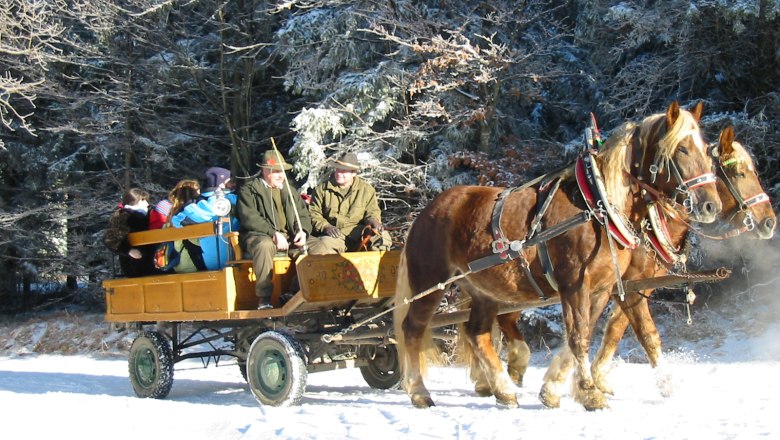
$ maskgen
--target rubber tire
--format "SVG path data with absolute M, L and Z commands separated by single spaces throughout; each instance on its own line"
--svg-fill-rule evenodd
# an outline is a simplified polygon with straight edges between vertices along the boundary
M 359 357 L 367 361 L 368 365 L 360 367 L 361 374 L 368 385 L 375 389 L 396 389 L 400 387 L 401 379 L 401 372 L 399 364 L 397 351 L 395 345 L 385 345 L 383 346 L 362 346 L 359 351 Z
M 247 363 L 244 361 L 239 361 L 237 363 L 240 373 L 243 378 L 245 382 L 248 382 L 247 371 Z
M 172 351 L 168 340 L 160 333 L 156 331 L 147 331 L 136 337 L 130 349 L 128 358 L 130 382 L 136 395 L 142 398 L 150 398 L 161 399 L 166 397 L 170 392 L 173 382 L 173 369 L 174 361 Z
M 260 404 L 270 406 L 283 407 L 299 405 L 305 389 L 307 378 L 307 372 L 304 352 L 301 346 L 292 336 L 275 331 L 268 331 L 259 335 L 253 342 L 248 352 L 246 365 L 247 379 L 251 392 Z

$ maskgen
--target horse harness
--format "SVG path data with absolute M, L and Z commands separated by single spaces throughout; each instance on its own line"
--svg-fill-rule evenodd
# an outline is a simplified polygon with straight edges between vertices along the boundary
M 498 195 L 493 211 L 491 225 L 493 239 L 492 246 L 493 254 L 472 261 L 468 265 L 470 272 L 475 272 L 518 259 L 529 281 L 541 300 L 548 299 L 530 272 L 529 264 L 523 252 L 526 247 L 536 246 L 543 272 L 548 283 L 554 291 L 558 291 L 558 284 L 555 279 L 553 265 L 548 252 L 546 242 L 595 218 L 608 232 L 608 239 L 613 256 L 613 263 L 618 265 L 612 240 L 618 241 L 622 246 L 632 249 L 636 248 L 640 243 L 638 236 L 607 200 L 605 187 L 598 168 L 594 163 L 594 150 L 586 150 L 586 153 L 579 156 L 574 166 L 574 177 L 581 194 L 587 205 L 587 209 L 545 230 L 541 230 L 542 220 L 548 209 L 563 180 L 572 176 L 571 167 L 538 178 L 519 187 L 505 189 Z M 537 209 L 525 239 L 509 241 L 500 226 L 505 200 L 512 193 L 532 186 L 539 183 Z M 622 283 L 618 282 L 619 289 L 622 289 Z M 620 274 L 615 270 L 619 280 Z
M 529 264 L 523 252 L 526 247 L 536 246 L 539 259 L 547 282 L 555 292 L 559 290 L 546 242 L 594 218 L 607 230 L 607 238 L 616 272 L 618 293 L 622 301 L 625 295 L 613 240 L 628 249 L 636 249 L 643 241 L 626 220 L 613 206 L 607 198 L 603 179 L 594 158 L 597 150 L 587 147 L 574 163 L 574 176 L 579 190 L 587 206 L 586 210 L 545 230 L 540 230 L 542 221 L 561 182 L 571 174 L 569 167 L 535 179 L 519 187 L 505 189 L 498 195 L 493 211 L 491 222 L 492 237 L 492 254 L 470 262 L 468 266 L 471 273 L 518 259 L 529 281 L 541 300 L 548 299 L 530 272 Z M 678 267 L 685 262 L 685 254 L 671 244 L 666 227 L 664 214 L 660 209 L 666 197 L 631 172 L 626 172 L 628 176 L 641 185 L 645 196 L 650 198 L 648 219 L 643 224 L 644 243 L 649 245 L 664 263 Z M 536 212 L 525 239 L 509 241 L 501 228 L 500 223 L 506 198 L 514 192 L 531 187 L 539 183 L 539 195 Z M 674 177 L 678 184 L 671 199 L 673 205 L 677 206 L 676 197 L 681 194 L 686 197 L 683 203 L 686 212 L 691 213 L 696 205 L 693 190 L 699 186 L 715 183 L 717 177 L 712 173 L 706 173 L 688 180 L 683 180 L 675 162 L 656 155 L 649 168 L 652 184 L 665 164 L 669 169 L 670 178 Z M 638 171 L 645 160 L 646 149 L 635 135 L 632 142 L 632 158 L 641 158 L 632 164 L 632 171 Z

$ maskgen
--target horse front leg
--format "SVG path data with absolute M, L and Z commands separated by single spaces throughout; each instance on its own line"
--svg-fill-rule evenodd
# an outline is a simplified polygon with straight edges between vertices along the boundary
M 621 303 L 624 312 L 639 342 L 645 350 L 650 365 L 655 369 L 656 379 L 656 385 L 662 396 L 667 397 L 671 396 L 676 385 L 673 375 L 666 367 L 666 363 L 662 351 L 662 345 L 660 336 L 649 309 L 649 301 L 644 297 L 636 293 L 631 304 L 625 304 Z M 651 291 L 645 291 L 645 296 L 649 295 Z
M 589 358 L 589 351 L 591 331 L 591 313 L 589 292 L 581 288 L 569 295 L 562 295 L 562 305 L 564 320 L 567 332 L 567 342 L 574 358 L 575 374 L 572 385 L 574 399 L 588 410 L 604 409 L 608 407 L 606 397 L 595 385 L 591 374 Z
M 607 366 L 613 357 L 617 349 L 618 344 L 622 338 L 629 324 L 628 318 L 623 310 L 621 305 L 613 309 L 606 325 L 600 347 L 591 366 L 591 370 L 595 384 L 603 392 L 609 394 L 615 394 L 607 379 L 608 371 Z
M 560 408 L 560 401 L 564 386 L 574 363 L 574 358 L 568 345 L 562 348 L 553 358 L 545 374 L 542 387 L 539 394 L 540 401 L 548 408 Z
M 483 373 L 482 377 L 490 388 L 491 393 L 495 396 L 498 403 L 512 407 L 517 407 L 518 403 L 516 393 L 516 389 L 509 376 L 503 369 L 499 358 L 492 343 L 491 329 L 497 313 L 498 305 L 491 300 L 480 299 L 472 295 L 472 306 L 469 321 L 465 324 L 466 338 L 471 347 L 471 351 L 478 364 L 478 369 Z

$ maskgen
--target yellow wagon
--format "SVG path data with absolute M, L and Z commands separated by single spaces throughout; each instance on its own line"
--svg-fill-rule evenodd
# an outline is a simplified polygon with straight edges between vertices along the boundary
M 386 389 L 396 387 L 400 380 L 396 351 L 391 339 L 392 327 L 390 313 L 371 319 L 390 307 L 394 293 L 400 251 L 359 252 L 336 255 L 302 255 L 294 261 L 286 256 L 278 256 L 274 263 L 272 309 L 256 310 L 255 281 L 251 260 L 242 259 L 235 231 L 223 238 L 231 241 L 233 254 L 222 270 L 106 280 L 102 283 L 106 298 L 106 321 L 135 326 L 139 333 L 129 350 L 129 379 L 138 397 L 166 398 L 173 383 L 174 364 L 187 359 L 201 358 L 206 366 L 232 357 L 236 360 L 256 399 L 265 405 L 284 406 L 298 404 L 302 398 L 308 373 L 358 366 L 367 383 L 373 388 Z M 131 245 L 136 246 L 218 235 L 219 226 L 218 222 L 132 233 L 129 237 Z M 295 277 L 299 286 L 289 299 L 284 295 Z M 369 324 L 355 329 L 355 324 L 367 320 Z

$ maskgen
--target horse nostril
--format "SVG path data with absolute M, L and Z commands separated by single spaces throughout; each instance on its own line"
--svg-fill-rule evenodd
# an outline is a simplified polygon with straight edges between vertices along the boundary
M 775 228 L 776 224 L 776 220 L 773 218 L 768 218 L 763 222 L 765 230 L 768 231 L 773 231 Z
M 707 202 L 703 203 L 701 208 L 703 213 L 707 215 L 712 215 L 716 214 L 715 204 L 712 202 Z

